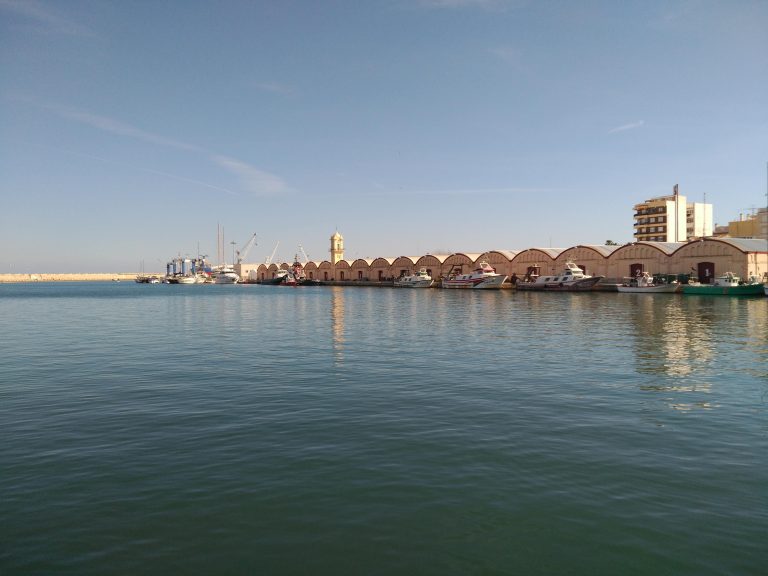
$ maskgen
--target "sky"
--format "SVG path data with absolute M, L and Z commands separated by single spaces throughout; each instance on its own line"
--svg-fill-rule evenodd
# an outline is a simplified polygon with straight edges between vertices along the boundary
M 676 183 L 689 201 L 713 203 L 714 221 L 721 225 L 766 204 L 768 149 L 768 4 L 765 0 L 580 2 L 501 0 L 198 1 L 0 0 L 0 273 L 164 271 L 170 257 L 205 254 L 216 263 L 218 228 L 223 229 L 226 260 L 255 233 L 258 238 L 246 261 L 292 260 L 300 245 L 315 262 L 329 258 L 330 236 L 337 230 L 345 237 L 345 259 L 553 247 L 633 241 L 633 204 L 671 192 Z

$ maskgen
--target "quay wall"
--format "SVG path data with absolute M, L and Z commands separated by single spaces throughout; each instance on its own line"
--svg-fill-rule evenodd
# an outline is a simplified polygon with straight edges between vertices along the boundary
M 50 282 L 71 282 L 94 281 L 133 281 L 136 277 L 136 272 L 130 273 L 51 273 L 29 274 L 0 274 L 0 283 Z

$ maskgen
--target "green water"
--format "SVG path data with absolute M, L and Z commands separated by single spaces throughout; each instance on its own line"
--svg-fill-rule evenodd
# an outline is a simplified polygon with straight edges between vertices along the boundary
M 768 563 L 768 410 L 768 299 L 617 294 L 556 294 L 310 287 L 140 285 L 111 283 L 0 286 L 0 574 L 691 574 L 763 574 Z

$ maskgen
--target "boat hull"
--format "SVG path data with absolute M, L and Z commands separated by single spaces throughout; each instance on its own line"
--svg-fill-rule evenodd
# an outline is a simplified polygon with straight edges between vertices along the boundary
M 430 280 L 400 281 L 395 281 L 394 284 L 395 287 L 408 288 L 431 288 L 434 282 L 431 278 Z
M 681 286 L 677 284 L 660 284 L 662 285 L 644 286 L 618 286 L 617 291 L 624 293 L 643 293 L 647 294 L 662 293 L 675 293 L 681 290 Z
M 764 286 L 760 284 L 746 284 L 748 285 L 729 286 L 707 285 L 683 285 L 682 290 L 684 294 L 693 295 L 712 295 L 735 296 L 755 296 L 764 294 Z
M 286 275 L 281 275 L 283 276 L 278 276 L 274 278 L 268 279 L 261 281 L 262 284 L 271 285 L 277 285 L 285 283 Z
M 588 278 L 567 282 L 543 282 L 521 283 L 517 283 L 517 289 L 520 290 L 569 292 L 588 291 L 592 290 L 597 283 L 604 277 L 602 276 L 593 276 Z
M 507 278 L 507 276 L 501 275 L 479 279 L 470 279 L 466 280 L 452 279 L 443 279 L 441 285 L 443 288 L 452 289 L 500 289 Z
M 227 274 L 223 274 L 217 275 L 214 281 L 215 284 L 224 284 L 222 285 L 231 284 L 236 284 L 240 281 L 238 275 L 226 273 Z

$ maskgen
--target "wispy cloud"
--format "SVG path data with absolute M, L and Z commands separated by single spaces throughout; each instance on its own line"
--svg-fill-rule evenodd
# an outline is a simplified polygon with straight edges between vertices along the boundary
M 201 154 L 210 162 L 229 173 L 237 177 L 243 189 L 247 193 L 262 196 L 275 196 L 291 192 L 290 188 L 282 178 L 240 160 L 221 155 L 196 145 L 165 137 L 136 127 L 116 119 L 54 104 L 43 104 L 42 107 L 50 110 L 65 118 L 84 124 L 105 132 L 146 142 L 156 145 Z M 152 171 L 159 174 L 233 194 L 232 190 L 193 179 L 156 171 Z
M 642 127 L 646 122 L 643 120 L 638 121 L 626 124 L 613 128 L 608 131 L 608 134 L 612 134 L 626 131 L 631 130 Z
M 83 25 L 62 15 L 49 6 L 35 0 L 0 0 L 0 10 L 17 14 L 40 25 L 47 30 L 74 36 L 92 37 L 96 35 L 90 29 Z
M 283 179 L 278 176 L 262 170 L 238 160 L 224 156 L 214 155 L 211 159 L 218 165 L 238 177 L 244 189 L 249 193 L 260 196 L 273 196 L 285 194 L 291 190 Z
M 44 107 L 52 110 L 61 116 L 116 135 L 125 136 L 163 146 L 192 151 L 202 151 L 197 146 L 168 138 L 146 131 L 112 118 L 58 105 L 44 105 Z
M 207 188 L 234 196 L 239 196 L 238 193 L 226 188 L 212 184 L 207 182 L 153 169 L 114 160 L 95 155 L 79 152 L 67 151 L 68 154 L 94 159 L 106 163 L 124 167 L 137 171 L 160 175 L 171 179 L 196 185 Z

